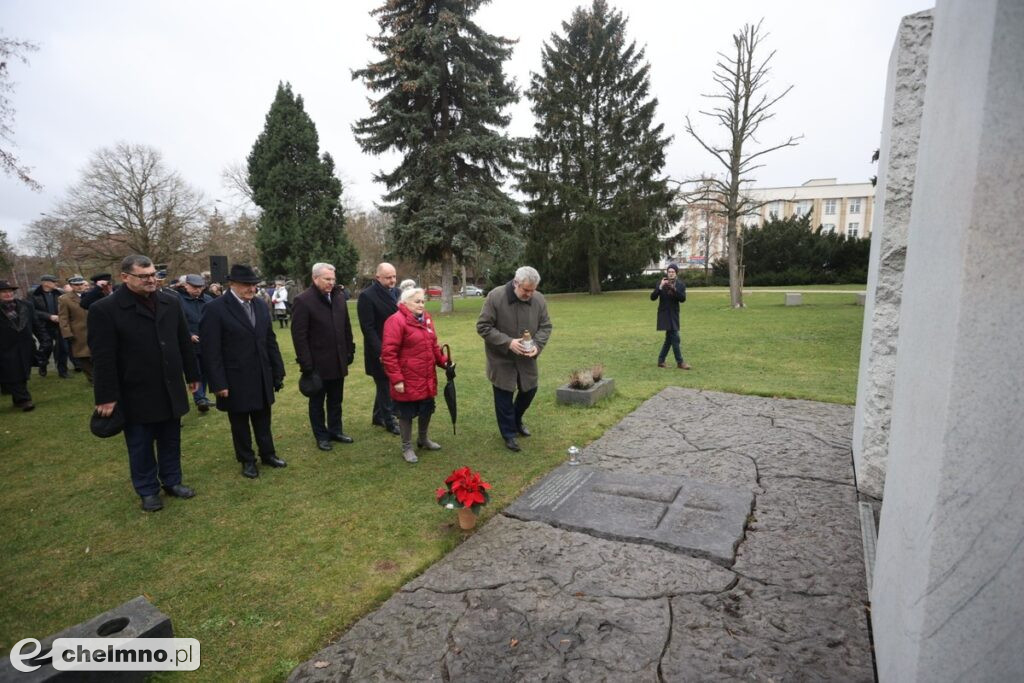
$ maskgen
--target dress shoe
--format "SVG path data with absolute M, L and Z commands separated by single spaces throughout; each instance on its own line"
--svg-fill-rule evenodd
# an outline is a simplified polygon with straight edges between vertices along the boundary
M 519 434 L 524 437 L 528 437 L 532 435 L 530 431 L 525 424 L 521 424 L 517 430 Z
M 143 496 L 141 498 L 141 506 L 142 510 L 149 512 L 157 511 L 163 508 L 162 500 L 158 494 Z
M 395 435 L 399 435 L 400 433 L 399 429 L 395 421 L 385 422 L 373 420 L 372 425 L 381 427 L 387 431 Z
M 661 368 L 665 368 L 666 367 L 666 363 L 664 362 L 658 362 L 657 367 Z
M 329 440 L 347 444 L 353 443 L 353 438 L 343 433 L 337 434 L 329 434 Z
M 64 373 L 59 373 L 59 377 L 62 379 L 69 379 L 70 377 L 70 375 L 66 372 L 62 372 Z
M 387 425 L 386 430 L 394 435 L 400 435 L 400 430 L 396 422 L 392 421 Z
M 684 362 L 679 362 L 681 363 L 677 363 L 677 368 L 683 370 L 690 370 L 691 366 L 688 364 Z
M 169 495 L 185 499 L 194 497 L 195 493 L 191 488 L 182 484 L 178 484 L 168 487 L 165 486 L 164 489 Z
M 204 400 L 196 401 L 196 404 L 198 411 L 203 413 L 208 412 L 209 408 L 209 402 Z
M 39 369 L 39 376 L 42 377 L 46 377 L 47 375 L 47 368 L 44 366 L 40 366 Z
M 259 472 L 255 462 L 253 461 L 249 461 L 242 464 L 242 475 L 247 478 L 253 479 L 258 478 Z
M 317 446 L 320 450 L 325 451 L 330 451 L 333 447 L 329 440 L 317 440 Z
M 506 448 L 514 452 L 518 452 L 522 450 L 515 437 L 509 437 L 504 440 Z
M 261 457 L 261 460 L 264 465 L 275 468 L 282 468 L 287 466 L 286 462 L 275 455 L 269 455 L 271 456 Z
M 20 408 L 24 412 L 28 412 L 34 410 L 35 406 L 33 402 L 30 400 L 16 404 L 16 407 Z

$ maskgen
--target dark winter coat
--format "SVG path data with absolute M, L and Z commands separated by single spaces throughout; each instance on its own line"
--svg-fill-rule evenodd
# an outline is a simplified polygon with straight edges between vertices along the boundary
M 354 361 L 355 345 L 343 287 L 337 286 L 331 291 L 331 302 L 313 285 L 294 298 L 292 314 L 291 332 L 299 366 L 303 372 L 316 370 L 323 380 L 343 379 L 348 373 L 348 365 Z
M 39 285 L 32 290 L 30 298 L 36 312 L 36 316 L 46 324 L 56 328 L 58 324 L 50 320 L 50 315 L 58 315 L 59 311 L 59 306 L 58 302 L 60 297 L 64 292 L 57 287 L 49 292 L 44 291 L 42 285 Z M 48 327 L 48 329 L 52 337 L 54 332 Z
M 201 293 L 199 298 L 194 298 L 184 291 L 179 291 L 178 295 L 181 299 L 182 308 L 185 315 L 190 334 L 195 335 L 199 335 L 200 321 L 202 317 L 204 308 L 206 304 L 214 300 L 209 294 Z
M 97 301 L 89 308 L 88 343 L 93 359 L 94 396 L 96 405 L 117 401 L 128 423 L 141 424 L 160 422 L 184 415 L 190 408 L 185 382 L 199 381 L 198 368 L 184 315 L 177 295 L 155 292 L 156 302 L 155 316 L 127 287 L 121 287 L 108 296 Z
M 508 349 L 511 340 L 520 338 L 525 330 L 529 330 L 539 352 L 543 352 L 552 332 L 552 326 L 544 297 L 540 292 L 535 292 L 529 302 L 520 301 L 514 291 L 514 284 L 511 280 L 506 286 L 496 288 L 487 295 L 476 325 L 477 332 L 485 341 L 486 370 L 488 378 L 493 385 L 505 391 L 528 390 L 538 387 L 539 375 L 537 361 L 539 356 L 528 357 L 515 354 Z
M 385 287 L 376 281 L 360 293 L 357 303 L 357 313 L 364 340 L 364 364 L 366 374 L 382 380 L 387 377 L 380 361 L 383 333 L 386 320 L 398 310 L 397 296 L 398 289 Z
M 255 318 L 255 327 L 251 324 L 247 313 L 234 294 L 229 292 L 205 305 L 199 330 L 202 372 L 211 392 L 229 389 L 229 396 L 216 398 L 217 409 L 237 413 L 258 411 L 274 403 L 274 386 L 282 383 L 285 376 L 285 369 L 268 310 L 257 298 L 252 301 Z
M 659 286 L 654 289 L 650 296 L 652 301 L 658 300 L 657 327 L 658 331 L 679 330 L 680 326 L 679 304 L 686 301 L 686 287 L 682 280 L 677 278 L 674 287 L 668 286 L 662 288 L 659 280 Z
M 408 402 L 423 400 L 435 396 L 437 392 L 436 368 L 448 364 L 438 345 L 436 332 L 429 314 L 425 312 L 423 322 L 418 321 L 413 314 L 404 304 L 400 304 L 397 311 L 385 321 L 381 357 L 381 363 L 387 375 L 391 388 L 390 395 L 394 400 Z M 395 392 L 395 384 L 404 383 L 404 393 Z
M 12 321 L 0 310 L 0 383 L 21 383 L 29 380 L 31 368 L 35 365 L 36 348 L 33 333 L 44 343 L 50 342 L 46 326 L 37 316 L 33 304 L 27 301 L 16 299 L 17 320 Z

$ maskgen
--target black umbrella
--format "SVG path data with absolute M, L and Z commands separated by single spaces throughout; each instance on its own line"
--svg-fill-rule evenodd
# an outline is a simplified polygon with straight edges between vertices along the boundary
M 456 390 L 454 380 L 456 375 L 454 362 L 453 362 L 449 345 L 446 344 L 442 346 L 442 353 L 449 359 L 445 369 L 447 381 L 443 391 L 443 394 L 451 416 L 453 427 L 453 434 L 457 434 L 455 425 L 457 417 Z

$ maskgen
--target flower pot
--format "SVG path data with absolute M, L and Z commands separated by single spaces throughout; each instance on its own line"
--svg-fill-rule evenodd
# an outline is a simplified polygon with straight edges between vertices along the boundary
M 615 389 L 614 379 L 608 378 L 603 378 L 587 389 L 575 389 L 566 384 L 556 389 L 556 401 L 561 404 L 592 406 L 603 398 L 613 393 Z
M 458 508 L 457 512 L 460 529 L 466 530 L 474 528 L 477 520 L 477 516 L 471 508 Z

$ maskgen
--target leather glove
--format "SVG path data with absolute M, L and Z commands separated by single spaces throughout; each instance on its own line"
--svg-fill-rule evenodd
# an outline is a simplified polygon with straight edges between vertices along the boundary
M 347 356 L 346 363 L 347 365 L 351 365 L 354 361 L 354 354 L 351 354 Z

